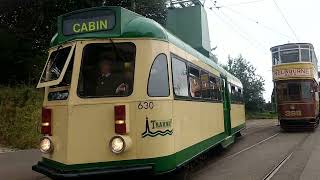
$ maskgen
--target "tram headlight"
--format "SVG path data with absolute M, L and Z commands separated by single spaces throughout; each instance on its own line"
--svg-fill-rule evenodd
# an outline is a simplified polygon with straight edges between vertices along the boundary
M 113 153 L 118 154 L 124 151 L 126 143 L 125 145 L 125 143 L 124 139 L 120 136 L 114 136 L 110 141 L 109 145 L 110 149 Z
M 125 136 L 120 135 L 112 137 L 109 143 L 109 147 L 111 151 L 112 152 L 116 154 L 119 154 L 123 152 L 128 150 L 131 146 L 132 142 L 130 137 L 129 136 Z
M 47 137 L 43 137 L 40 142 L 40 151 L 43 153 L 51 153 L 53 150 L 53 145 L 51 140 Z

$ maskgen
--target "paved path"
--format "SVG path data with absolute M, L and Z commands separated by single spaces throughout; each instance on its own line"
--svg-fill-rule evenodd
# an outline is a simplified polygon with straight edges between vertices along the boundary
M 14 152 L 18 150 L 11 148 L 7 148 L 2 145 L 0 145 L 0 153 Z
M 202 180 L 207 180 L 211 179 L 220 180 L 231 180 L 235 179 L 240 180 L 297 180 L 320 180 L 320 129 L 318 129 L 314 132 L 295 132 L 289 133 L 281 131 L 276 121 L 258 120 L 248 121 L 247 129 L 243 132 L 244 136 L 237 140 L 239 141 L 213 161 L 212 161 L 204 167 L 197 171 L 192 172 L 191 179 Z
M 277 120 L 251 120 L 247 122 L 247 129 L 242 132 L 243 136 L 237 139 L 237 142 L 221 152 L 215 151 L 206 159 L 195 165 L 189 170 L 174 176 L 162 176 L 151 179 L 166 179 L 182 179 L 201 180 L 217 179 L 218 180 L 271 180 L 320 180 L 320 128 L 313 132 L 302 132 L 290 133 L 282 132 L 277 124 Z M 41 158 L 38 150 L 31 150 L 11 152 L 12 150 L 4 148 L 0 148 L 0 180 L 29 180 L 50 179 L 45 176 L 32 171 L 31 166 L 35 164 Z M 114 176 L 110 179 L 117 179 Z M 141 179 L 150 179 L 149 177 Z
M 35 164 L 41 157 L 40 152 L 37 150 L 27 150 L 23 151 L 9 152 L 4 153 L 0 153 L 0 180 L 46 180 L 50 179 L 41 174 L 39 174 L 31 170 L 31 166 Z

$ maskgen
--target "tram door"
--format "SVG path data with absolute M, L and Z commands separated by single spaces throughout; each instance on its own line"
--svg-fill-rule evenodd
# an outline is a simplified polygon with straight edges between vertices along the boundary
M 227 79 L 226 77 L 222 77 L 222 83 L 221 81 L 222 87 L 222 97 L 223 101 L 224 119 L 224 125 L 226 134 L 230 136 L 231 134 L 231 120 L 230 109 L 231 111 L 230 96 L 229 88 L 228 86 Z

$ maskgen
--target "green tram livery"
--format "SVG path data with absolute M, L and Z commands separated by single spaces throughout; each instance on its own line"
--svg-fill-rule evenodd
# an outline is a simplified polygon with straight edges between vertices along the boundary
M 43 154 L 42 160 L 33 166 L 33 170 L 44 174 L 52 178 L 66 178 L 118 172 L 147 171 L 157 174 L 170 172 L 184 165 L 209 149 L 218 145 L 225 147 L 234 142 L 236 136 L 245 126 L 245 117 L 242 86 L 241 82 L 218 65 L 205 55 L 186 43 L 152 20 L 120 7 L 99 7 L 80 10 L 63 15 L 58 18 L 58 31 L 51 41 L 48 59 L 37 88 L 45 87 L 45 93 L 42 114 L 41 132 L 43 136 L 40 143 L 40 149 Z

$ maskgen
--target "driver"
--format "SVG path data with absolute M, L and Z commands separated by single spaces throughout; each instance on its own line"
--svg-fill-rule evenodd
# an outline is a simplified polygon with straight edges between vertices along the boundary
M 121 77 L 120 77 L 112 73 L 112 62 L 110 59 L 106 58 L 102 58 L 99 63 L 99 71 L 97 80 L 96 95 L 99 96 L 107 96 L 120 95 L 128 91 L 128 85 L 122 82 Z

